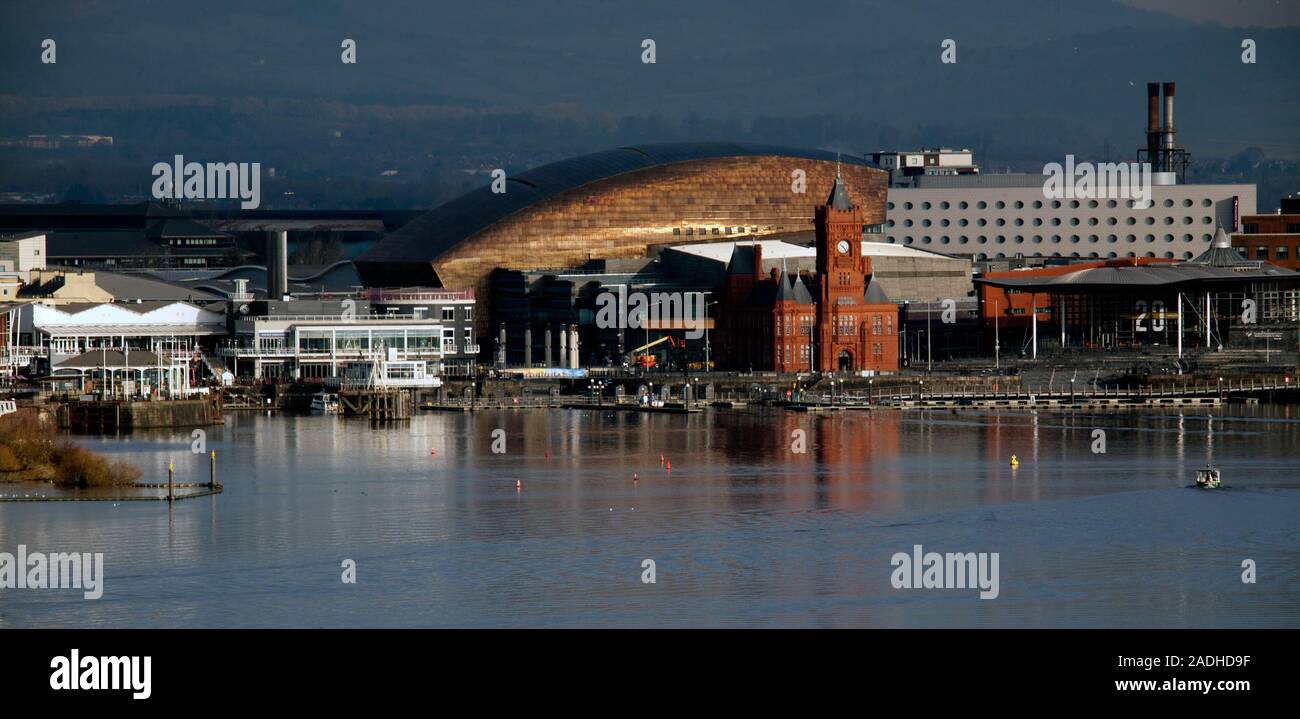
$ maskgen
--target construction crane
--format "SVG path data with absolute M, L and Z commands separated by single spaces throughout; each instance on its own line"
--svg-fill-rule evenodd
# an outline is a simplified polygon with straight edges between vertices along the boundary
M 670 348 L 685 348 L 685 340 L 676 340 L 670 335 L 658 339 L 643 345 L 632 350 L 627 353 L 627 359 L 631 364 L 648 369 L 654 367 L 656 363 L 654 355 L 645 351 L 665 342 L 669 343 Z

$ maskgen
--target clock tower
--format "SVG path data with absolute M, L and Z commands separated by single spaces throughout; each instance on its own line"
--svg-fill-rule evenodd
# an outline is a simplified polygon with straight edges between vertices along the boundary
M 860 335 L 864 328 L 863 306 L 867 277 L 871 272 L 869 257 L 864 259 L 861 246 L 864 215 L 861 208 L 851 202 L 837 166 L 836 178 L 826 203 L 815 208 L 815 226 L 819 295 L 818 299 L 816 368 L 820 371 L 856 370 L 866 366 Z

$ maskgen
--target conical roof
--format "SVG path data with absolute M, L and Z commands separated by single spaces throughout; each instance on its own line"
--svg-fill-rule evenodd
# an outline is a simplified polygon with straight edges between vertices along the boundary
M 837 210 L 852 210 L 852 205 L 837 165 L 837 172 L 834 184 L 828 197 L 826 204 Z
M 1199 256 L 1188 262 L 1192 264 L 1208 265 L 1215 267 L 1232 267 L 1250 264 L 1248 260 L 1232 247 L 1230 239 L 1220 225 L 1216 231 L 1211 247 Z

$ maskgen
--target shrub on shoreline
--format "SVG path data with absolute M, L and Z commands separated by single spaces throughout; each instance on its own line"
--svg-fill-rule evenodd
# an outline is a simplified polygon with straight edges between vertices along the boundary
M 26 414 L 0 417 L 0 479 L 46 479 L 63 486 L 84 487 L 130 484 L 138 480 L 141 474 L 139 469 L 121 460 L 110 460 L 65 439 L 52 440 L 50 429 L 36 417 Z

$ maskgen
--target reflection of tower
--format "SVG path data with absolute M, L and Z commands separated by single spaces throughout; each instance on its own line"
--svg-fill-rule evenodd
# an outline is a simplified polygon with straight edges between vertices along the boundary
M 496 363 L 498 367 L 504 367 L 506 363 L 506 328 L 504 322 L 500 324 L 496 356 Z
M 575 369 L 579 367 L 579 354 L 578 329 L 576 324 L 569 326 L 569 332 L 570 336 L 569 345 L 569 358 L 568 367 Z

